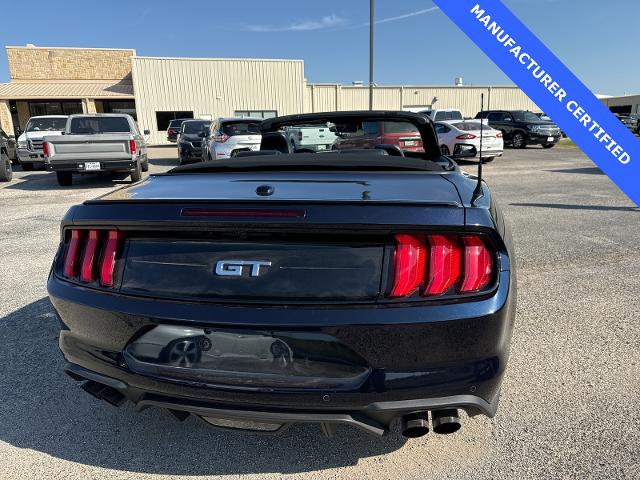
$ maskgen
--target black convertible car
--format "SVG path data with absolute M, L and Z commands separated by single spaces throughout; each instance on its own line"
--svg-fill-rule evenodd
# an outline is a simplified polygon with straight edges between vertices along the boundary
M 413 113 L 372 111 L 295 115 L 263 121 L 261 151 L 244 152 L 235 158 L 179 167 L 70 209 L 61 224 L 61 240 L 48 281 L 48 292 L 61 320 L 60 347 L 68 363 L 64 370 L 88 392 L 116 406 L 129 399 L 137 408 L 164 407 L 181 420 L 193 414 L 216 426 L 274 432 L 293 422 L 317 422 L 329 436 L 338 424 L 348 424 L 381 436 L 399 419 L 404 436 L 455 432 L 460 426 L 459 410 L 491 417 L 495 415 L 515 316 L 516 283 L 510 237 L 501 212 L 485 184 L 460 170 L 454 161 L 441 155 L 431 120 Z M 365 134 L 368 122 L 386 122 L 388 129 L 410 131 L 412 143 L 419 134 L 423 151 L 403 150 L 402 137 L 397 144 L 368 145 L 365 150 L 293 150 L 285 132 L 297 126 L 324 125 L 337 139 Z

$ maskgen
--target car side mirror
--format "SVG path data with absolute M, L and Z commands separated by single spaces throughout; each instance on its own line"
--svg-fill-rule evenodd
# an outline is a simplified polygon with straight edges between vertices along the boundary
M 143 131 L 144 136 L 145 135 L 150 135 L 150 130 L 146 129 Z

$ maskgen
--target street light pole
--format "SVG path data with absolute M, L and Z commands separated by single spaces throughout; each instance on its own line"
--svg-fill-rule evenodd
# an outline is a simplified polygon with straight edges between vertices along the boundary
M 370 41 L 369 64 L 369 110 L 373 110 L 373 97 L 374 75 L 373 57 L 374 53 L 374 0 L 370 0 Z

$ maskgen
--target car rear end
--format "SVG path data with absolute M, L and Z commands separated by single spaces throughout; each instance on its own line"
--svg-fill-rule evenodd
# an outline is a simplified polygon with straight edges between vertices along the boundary
M 240 152 L 253 151 L 259 150 L 262 137 L 259 130 L 260 119 L 255 119 L 245 118 L 243 119 L 233 119 L 221 120 L 219 129 L 212 138 L 212 142 L 211 155 L 212 159 L 222 159 L 234 157 Z
M 186 120 L 184 119 L 174 119 L 176 120 L 171 120 L 167 129 L 167 140 L 173 143 L 177 143 L 178 136 L 180 132 L 182 123 Z
M 218 426 L 274 431 L 294 422 L 318 422 L 329 435 L 338 423 L 350 425 L 380 436 L 399 418 L 406 436 L 424 435 L 430 413 L 434 430 L 444 434 L 460 427 L 456 408 L 474 415 L 494 416 L 507 356 L 514 311 L 515 287 L 506 233 L 487 192 L 479 208 L 466 208 L 457 191 L 466 188 L 445 175 L 414 172 L 393 174 L 327 174 L 314 177 L 285 173 L 253 175 L 183 175 L 178 189 L 164 177 L 153 177 L 142 186 L 123 190 L 71 209 L 62 223 L 60 246 L 49 278 L 48 291 L 62 322 L 60 346 L 68 363 L 66 371 L 92 394 L 115 405 L 128 398 L 140 409 L 150 406 L 166 408 L 181 420 L 192 414 Z M 211 192 L 232 192 L 235 201 L 211 199 Z M 276 192 L 268 200 L 254 194 L 267 184 Z
M 424 150 L 421 137 L 419 131 L 413 126 L 407 123 L 391 122 L 384 122 L 380 122 L 380 138 L 378 143 L 398 146 L 401 150 L 413 152 L 423 152 Z
M 493 129 L 487 125 L 483 125 L 482 130 L 480 121 L 464 121 L 462 122 L 451 122 L 451 124 L 456 130 L 455 144 L 452 154 L 456 156 L 467 146 L 472 146 L 476 149 L 478 157 L 482 151 L 482 159 L 498 157 L 503 155 L 504 146 L 503 135 L 501 131 Z

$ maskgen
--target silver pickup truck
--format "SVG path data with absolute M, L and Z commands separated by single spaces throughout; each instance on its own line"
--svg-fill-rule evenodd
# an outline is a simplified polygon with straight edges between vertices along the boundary
M 71 186 L 73 173 L 87 174 L 105 172 L 130 172 L 132 182 L 141 181 L 142 172 L 148 170 L 148 161 L 145 141 L 132 117 L 124 114 L 77 114 L 68 117 L 64 133 L 58 136 L 46 136 L 43 140 L 43 151 L 47 169 L 56 172 L 58 183 L 62 186 Z

